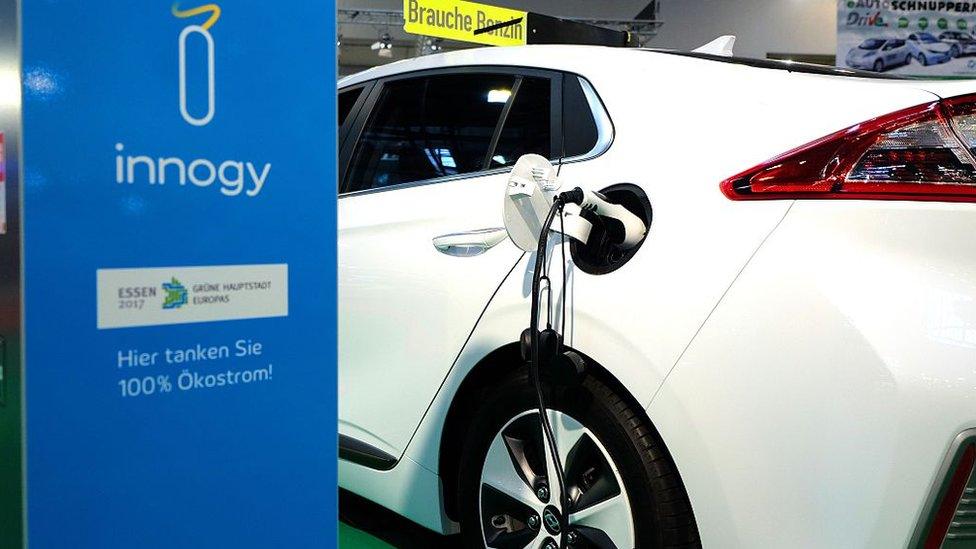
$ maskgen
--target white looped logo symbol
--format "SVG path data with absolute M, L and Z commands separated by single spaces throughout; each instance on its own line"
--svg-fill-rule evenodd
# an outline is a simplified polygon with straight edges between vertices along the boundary
M 172 8 L 173 15 L 180 18 L 185 18 L 204 13 L 210 13 L 208 20 L 201 25 L 190 25 L 184 28 L 179 36 L 178 48 L 179 52 L 179 106 L 181 115 L 187 123 L 196 126 L 204 126 L 212 120 L 215 110 L 215 80 L 214 39 L 208 29 L 217 21 L 220 15 L 220 8 L 215 4 L 210 4 L 182 11 L 178 9 L 178 4 L 174 4 Z M 188 39 L 191 34 L 198 34 L 204 37 L 207 49 L 206 53 L 207 63 L 207 110 L 205 115 L 201 117 L 192 116 L 187 108 L 186 45 Z
M 203 126 L 210 122 L 213 117 L 215 108 L 214 50 L 214 41 L 210 32 L 198 25 L 192 25 L 184 28 L 179 37 L 179 93 L 180 113 L 187 122 L 196 126 Z M 208 95 L 207 112 L 203 117 L 198 118 L 190 114 L 187 107 L 186 70 L 186 42 L 189 35 L 194 33 L 199 33 L 205 38 L 207 45 L 207 91 Z

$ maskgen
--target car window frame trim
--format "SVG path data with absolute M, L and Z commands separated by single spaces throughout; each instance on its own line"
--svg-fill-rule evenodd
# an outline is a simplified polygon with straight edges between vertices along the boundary
M 338 179 L 337 192 L 338 196 L 342 196 L 348 186 L 347 173 L 352 154 L 360 138 L 366 123 L 378 100 L 382 90 L 382 80 L 373 80 L 368 82 L 370 86 L 368 93 L 364 92 L 361 96 L 363 103 L 359 108 L 355 118 L 351 120 L 338 155 Z M 346 88 L 336 91 L 340 93 Z
M 517 98 L 520 91 L 524 76 L 516 74 L 511 93 L 498 119 L 486 152 L 482 162 L 481 172 L 490 169 L 492 159 L 511 110 Z M 550 122 L 551 120 L 551 111 L 550 113 Z
M 338 128 L 338 147 L 340 150 L 345 140 L 348 135 L 351 124 L 357 117 L 360 110 L 365 103 L 370 91 L 376 82 L 368 81 L 362 83 L 350 86 L 337 91 L 337 96 L 343 93 L 352 92 L 359 88 L 360 92 L 343 122 Z M 338 115 L 338 109 L 336 114 Z

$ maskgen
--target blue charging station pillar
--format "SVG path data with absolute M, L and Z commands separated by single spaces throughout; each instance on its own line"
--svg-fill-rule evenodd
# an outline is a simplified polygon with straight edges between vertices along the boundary
M 24 381 L 4 385 L 24 423 L 19 442 L 24 460 L 19 497 L 22 533 L 1 516 L 2 533 L 15 532 L 11 547 L 324 547 L 335 543 L 335 7 L 333 2 L 102 2 L 25 0 L 20 7 L 22 106 L 22 138 L 21 163 L 7 157 L 7 179 L 23 183 L 5 187 L 8 227 L 23 232 L 23 278 L 0 281 L 1 329 Z M 0 114 L 3 136 L 17 138 L 18 123 Z M 0 235 L 0 253 L 17 254 L 17 242 Z M 4 255 L 4 273 L 20 270 L 17 255 Z M 23 320 L 17 306 L 6 303 L 22 290 Z M 3 9 L 16 10 L 19 3 L 5 1 Z M 16 87 L 0 86 L 0 93 L 16 93 Z

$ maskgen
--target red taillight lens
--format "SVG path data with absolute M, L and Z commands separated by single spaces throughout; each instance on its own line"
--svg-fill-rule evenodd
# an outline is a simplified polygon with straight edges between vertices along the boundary
M 923 549 L 938 549 L 942 547 L 949 531 L 960 514 L 958 510 L 960 501 L 964 496 L 967 484 L 974 471 L 974 465 L 976 465 L 976 445 L 970 443 L 963 451 L 954 471 L 949 479 L 942 495 L 942 499 L 937 508 L 923 545 Z M 965 528 L 968 526 L 964 523 L 955 523 Z
M 917 106 L 858 124 L 792 150 L 724 181 L 720 187 L 727 197 L 737 200 L 760 199 L 839 198 L 961 201 L 976 201 L 976 95 L 969 95 Z

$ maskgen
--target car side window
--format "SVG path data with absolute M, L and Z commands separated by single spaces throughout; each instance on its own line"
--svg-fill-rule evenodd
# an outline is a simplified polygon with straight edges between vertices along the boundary
M 580 156 L 593 151 L 599 141 L 599 132 L 592 108 L 582 86 L 581 79 L 574 75 L 568 74 L 563 77 L 562 140 L 562 157 L 569 158 Z
M 552 157 L 551 146 L 551 79 L 526 76 L 522 78 L 513 99 L 513 103 L 505 120 L 503 128 L 489 163 L 490 169 L 513 165 L 521 155 L 529 153 L 538 154 L 547 158 Z
M 338 110 L 337 123 L 339 127 L 342 127 L 349 115 L 352 109 L 363 90 L 362 87 L 344 91 L 343 91 L 338 94 Z
M 380 95 L 366 124 L 350 164 L 348 189 L 352 191 L 379 188 L 440 177 L 475 172 L 482 169 L 498 122 L 505 106 L 512 94 L 515 76 L 506 74 L 479 74 L 466 73 L 441 75 L 395 80 L 384 83 Z

